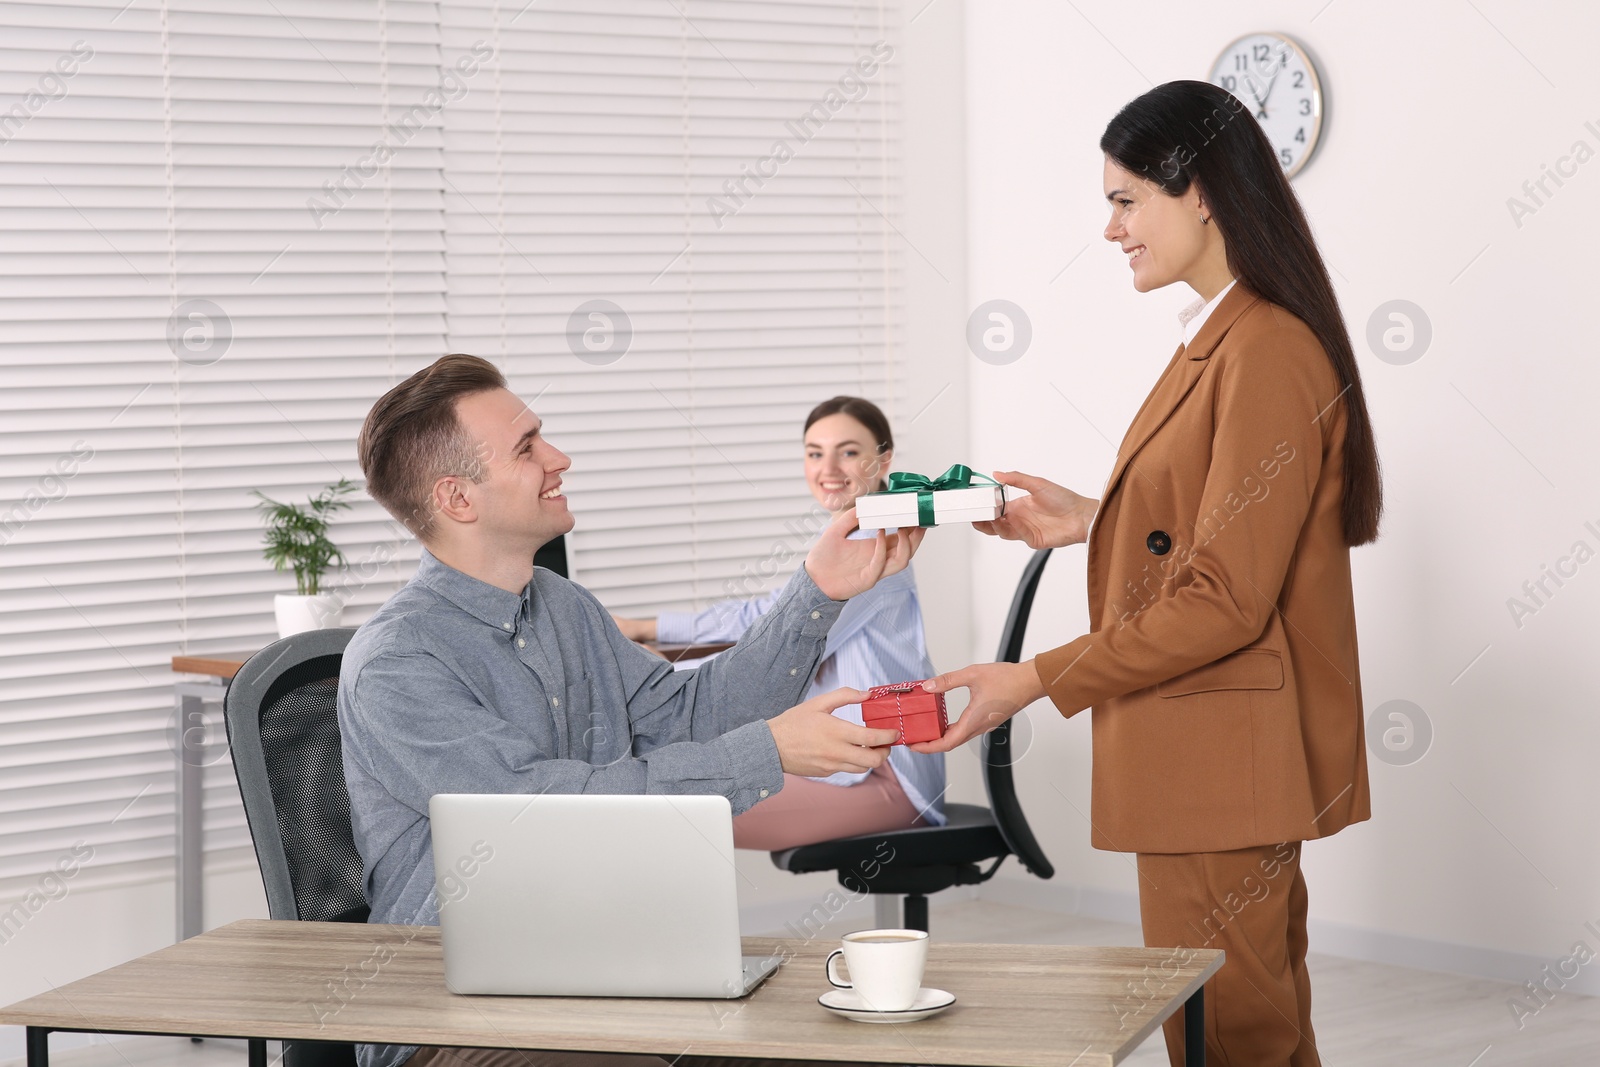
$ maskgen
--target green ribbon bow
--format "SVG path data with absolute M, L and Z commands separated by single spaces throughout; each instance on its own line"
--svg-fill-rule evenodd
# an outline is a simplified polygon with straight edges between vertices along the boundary
M 978 484 L 999 485 L 995 480 L 984 475 L 976 474 L 967 466 L 960 464 L 950 466 L 940 477 L 932 479 L 920 474 L 905 472 L 895 472 L 888 475 L 886 494 L 917 492 L 918 524 L 921 528 L 935 526 L 933 492 L 970 488 L 974 478 L 983 480 Z

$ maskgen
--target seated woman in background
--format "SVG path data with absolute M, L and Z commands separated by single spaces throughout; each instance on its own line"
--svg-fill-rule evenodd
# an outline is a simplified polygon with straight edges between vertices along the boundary
M 831 839 L 927 824 L 943 825 L 944 756 L 919 753 L 897 745 L 882 768 L 868 773 L 842 772 L 816 779 L 786 774 L 783 789 L 732 820 L 736 848 L 779 850 Z M 912 567 L 907 568 L 847 602 L 832 630 L 807 697 L 845 686 L 866 690 L 876 685 L 931 677 L 936 673 L 929 659 Z M 839 396 L 818 405 L 806 419 L 803 435 L 806 479 L 813 497 L 833 516 L 852 507 L 858 495 L 881 489 L 892 461 L 893 441 L 888 421 L 876 404 L 862 398 Z M 615 619 L 624 634 L 633 640 L 691 644 L 737 640 L 778 601 L 780 589 L 756 598 L 721 601 L 698 613 L 664 612 L 655 620 Z M 846 705 L 833 713 L 858 724 L 863 721 L 859 705 Z

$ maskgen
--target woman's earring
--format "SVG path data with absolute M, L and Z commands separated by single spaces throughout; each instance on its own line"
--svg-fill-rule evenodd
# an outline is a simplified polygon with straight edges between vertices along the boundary
M 1200 221 L 1203 226 L 1209 223 L 1209 217 L 1201 216 Z

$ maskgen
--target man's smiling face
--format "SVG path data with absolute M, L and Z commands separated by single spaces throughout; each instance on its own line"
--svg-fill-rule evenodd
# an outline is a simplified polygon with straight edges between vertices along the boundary
M 568 457 L 548 443 L 541 433 L 541 421 L 522 400 L 505 388 L 467 395 L 456 402 L 456 415 L 463 432 L 474 444 L 481 461 L 481 481 L 464 485 L 463 490 L 471 500 L 480 537 L 509 543 L 531 542 L 533 549 L 573 529 L 573 519 L 562 491 L 562 475 L 571 465 Z

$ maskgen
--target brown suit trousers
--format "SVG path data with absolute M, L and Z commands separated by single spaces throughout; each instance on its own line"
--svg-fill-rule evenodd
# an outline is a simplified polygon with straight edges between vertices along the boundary
M 1311 992 L 1306 966 L 1307 892 L 1300 866 L 1301 842 L 1223 852 L 1138 855 L 1141 917 L 1146 946 L 1183 950 L 1221 948 L 1227 955 L 1223 967 L 1205 988 L 1207 1067 L 1321 1067 L 1311 1024 Z M 1164 1024 L 1171 1067 L 1184 1067 L 1183 1017 L 1181 1011 Z

